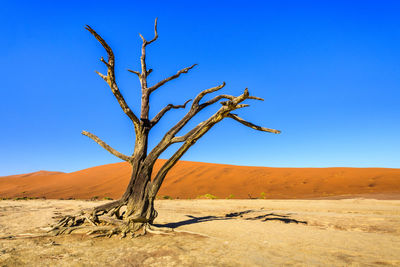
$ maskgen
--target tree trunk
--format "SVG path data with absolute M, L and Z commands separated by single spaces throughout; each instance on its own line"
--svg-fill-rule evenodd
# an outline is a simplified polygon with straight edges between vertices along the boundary
M 143 166 L 136 175 L 134 178 L 134 172 L 131 179 L 133 182 L 130 187 L 127 188 L 127 191 L 131 192 L 129 196 L 127 196 L 125 200 L 127 207 L 127 209 L 123 217 L 125 221 L 129 221 L 131 223 L 153 223 L 153 222 L 157 215 L 157 213 L 154 208 L 154 197 L 149 196 L 151 181 L 151 171 L 152 166 Z
M 149 196 L 152 170 L 155 160 L 150 163 L 146 162 L 147 155 L 147 151 L 149 128 L 145 125 L 139 135 L 137 135 L 135 145 L 134 160 L 132 163 L 132 173 L 130 181 L 123 196 L 120 201 L 122 205 L 126 205 L 126 210 L 123 215 L 123 219 L 128 225 L 131 231 L 136 231 L 141 228 L 145 224 L 152 224 L 157 215 L 157 213 L 154 208 L 154 197 Z M 149 123 L 145 120 L 144 120 L 143 124 L 147 124 Z

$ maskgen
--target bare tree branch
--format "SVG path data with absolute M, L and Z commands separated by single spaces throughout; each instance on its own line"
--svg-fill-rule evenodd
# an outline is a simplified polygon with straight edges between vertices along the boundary
M 159 120 L 163 117 L 165 113 L 172 109 L 174 109 L 185 108 L 188 102 L 189 102 L 193 99 L 189 99 L 182 105 L 177 105 L 169 104 L 160 111 L 151 121 L 151 126 L 153 126 L 158 123 Z
M 247 99 L 254 99 L 261 100 L 261 98 L 250 96 L 247 87 L 242 94 L 236 97 L 225 95 L 218 96 L 212 100 L 205 102 L 208 104 L 217 102 L 217 99 L 226 98 L 230 100 L 225 101 L 221 108 L 216 113 L 206 120 L 202 122 L 183 136 L 170 138 L 166 146 L 167 148 L 171 143 L 184 142 L 180 148 L 167 160 L 157 173 L 152 182 L 152 186 L 150 194 L 153 195 L 157 193 L 167 173 L 190 147 L 216 124 L 225 118 L 228 117 L 232 118 L 249 127 L 260 131 L 276 133 L 280 133 L 280 131 L 255 125 L 239 117 L 235 114 L 230 113 L 231 111 L 249 106 L 248 104 L 239 104 Z M 199 103 L 199 100 L 195 102 Z
M 219 95 L 210 100 L 205 102 L 202 104 L 201 105 L 207 106 L 215 103 L 222 99 L 227 99 L 231 100 L 235 97 L 234 96 L 228 95 Z
M 107 63 L 111 65 L 114 65 L 114 55 L 112 50 L 110 47 L 104 40 L 100 35 L 98 35 L 96 31 L 92 29 L 89 25 L 86 25 L 85 28 L 87 30 L 99 41 L 106 51 L 108 55 L 108 61 Z
M 191 108 L 185 116 L 167 132 L 159 143 L 149 154 L 150 158 L 153 156 L 159 156 L 167 148 L 173 143 L 185 141 L 189 137 L 195 133 L 198 128 L 196 127 L 202 127 L 203 123 L 201 123 L 185 135 L 180 137 L 174 137 L 194 116 L 204 108 L 210 105 L 215 103 L 219 100 L 225 98 L 230 100 L 223 103 L 223 107 L 230 111 L 249 106 L 246 104 L 238 104 L 246 99 L 250 98 L 249 93 L 247 88 L 245 89 L 243 94 L 237 97 L 229 95 L 221 95 L 217 96 L 210 100 L 204 103 L 199 105 L 199 103 L 203 97 L 207 94 L 217 91 L 221 89 L 226 85 L 224 81 L 223 84 L 203 91 L 198 94 L 193 102 Z M 253 99 L 254 97 L 250 97 Z
M 196 134 L 206 123 L 206 121 L 203 121 L 183 136 L 175 137 L 171 139 L 171 143 L 173 143 L 182 142 L 187 140 L 192 136 Z M 219 95 L 211 100 L 201 104 L 206 106 L 212 104 L 216 102 L 220 99 L 225 98 L 232 100 L 231 103 L 241 96 L 237 97 L 236 97 L 229 95 Z M 233 105 L 229 104 L 227 103 L 229 102 L 223 102 L 220 104 L 226 104 L 229 109 L 233 110 L 242 108 L 250 106 L 247 104 L 237 104 L 241 102 L 239 102 Z M 224 116 L 226 117 L 230 115 L 230 113 L 228 113 Z M 246 98 L 247 99 L 251 98 L 250 97 L 250 96 Z M 242 101 L 245 99 L 241 100 Z
M 202 105 L 207 106 L 215 103 L 222 99 L 224 99 L 233 100 L 235 97 L 231 95 L 227 95 L 221 94 L 223 95 L 219 95 L 210 100 L 205 102 L 206 103 L 201 104 L 200 106 Z M 246 99 L 248 99 L 264 101 L 264 99 L 259 97 L 253 96 L 247 96 Z M 211 89 L 215 89 L 215 87 L 207 90 L 210 90 L 211 92 L 215 92 Z M 210 92 L 206 92 L 206 94 L 208 93 Z M 224 102 L 223 102 L 221 103 L 226 103 Z M 217 89 L 218 90 L 221 88 Z M 223 85 L 225 85 L 224 83 Z M 246 89 L 247 91 L 247 88 Z
M 225 81 L 221 85 L 207 89 L 199 93 L 196 97 L 191 106 L 191 108 L 183 118 L 177 123 L 165 134 L 161 140 L 151 151 L 148 156 L 147 160 L 151 161 L 156 158 L 172 144 L 171 141 L 180 130 L 199 112 L 204 108 L 210 104 L 205 104 L 199 105 L 199 103 L 203 97 L 207 94 L 217 91 L 221 89 L 225 86 Z
M 202 131 L 204 127 L 208 127 L 208 126 L 200 124 L 193 129 L 189 131 L 186 135 L 179 137 L 174 137 L 194 116 L 204 108 L 211 104 L 215 103 L 216 101 L 207 102 L 200 105 L 198 104 L 205 95 L 219 90 L 225 86 L 225 82 L 218 86 L 205 90 L 198 94 L 192 104 L 191 108 L 185 116 L 166 133 L 162 139 L 150 152 L 146 161 L 152 161 L 159 157 L 170 145 L 174 143 L 186 141 L 194 135 L 196 135 L 198 131 Z M 246 99 L 249 95 L 247 88 L 246 88 L 243 94 L 237 97 L 233 97 L 224 95 L 232 99 L 230 104 L 225 106 L 223 105 L 218 112 L 226 112 L 224 113 L 217 113 L 221 115 L 221 116 L 213 118 L 217 118 L 213 121 L 219 121 L 225 117 L 228 112 L 243 107 L 238 104 Z
M 238 96 L 227 102 L 227 104 L 222 106 L 217 112 L 194 128 L 185 135 L 183 136 L 170 139 L 167 147 L 172 143 L 180 142 L 184 142 L 180 148 L 168 159 L 160 169 L 153 180 L 150 194 L 155 195 L 158 191 L 165 177 L 168 172 L 176 163 L 189 148 L 194 144 L 206 133 L 216 124 L 225 118 L 230 115 L 230 111 L 241 108 L 247 106 L 246 104 L 239 104 L 249 97 L 249 93 L 247 87 L 243 94 Z
M 128 69 L 127 68 L 128 71 L 135 74 L 140 78 L 140 72 Z
M 110 87 L 112 92 L 114 95 L 125 114 L 131 119 L 134 124 L 136 133 L 138 132 L 140 123 L 139 120 L 127 104 L 120 91 L 117 85 L 115 78 L 114 66 L 115 62 L 113 51 L 110 47 L 100 35 L 88 25 L 84 28 L 86 29 L 99 41 L 106 51 L 108 55 L 108 59 L 106 62 L 103 58 L 99 59 L 107 66 L 107 75 L 104 75 L 96 71 L 97 74 L 105 80 Z
M 166 83 L 179 77 L 182 73 L 186 73 L 191 69 L 197 65 L 198 64 L 193 64 L 192 66 L 184 68 L 184 69 L 178 71 L 176 74 L 169 77 L 159 82 L 153 86 L 147 89 L 151 92 L 150 93 L 154 91 Z
M 219 95 L 208 101 L 200 105 L 210 105 L 217 102 L 222 99 L 224 99 L 233 100 L 235 97 L 231 95 L 227 95 L 221 94 L 223 95 Z M 264 101 L 264 99 L 259 97 L 253 96 L 249 96 L 245 99 L 250 99 Z
M 150 41 L 148 41 L 140 34 L 139 34 L 142 39 L 143 43 L 142 44 L 142 53 L 141 58 L 142 74 L 143 78 L 147 77 L 146 60 L 145 62 L 146 56 L 146 46 L 157 40 L 158 36 L 157 27 L 157 21 L 158 19 L 156 17 L 155 22 L 155 26 L 154 28 L 155 34 L 154 38 Z M 147 85 L 147 83 L 145 87 L 146 89 Z M 143 87 L 143 83 L 142 81 L 142 85 Z
M 183 141 L 185 141 L 196 132 L 204 125 L 204 122 L 202 122 L 187 133 L 185 135 L 177 137 L 172 138 L 171 143 L 185 142 Z
M 98 137 L 95 135 L 91 133 L 86 131 L 82 131 L 82 134 L 90 138 L 106 150 L 115 156 L 125 161 L 130 162 L 132 161 L 132 157 L 127 156 L 117 151 L 108 145 Z
M 240 104 L 236 106 L 237 109 L 245 107 L 249 107 L 251 105 L 245 104 Z
M 158 36 L 157 27 L 157 17 L 155 20 L 155 28 L 154 26 L 155 35 L 153 39 L 151 41 L 147 41 L 141 34 L 139 34 L 143 41 L 142 45 L 141 54 L 141 73 L 142 74 L 138 75 L 140 80 L 142 92 L 141 107 L 141 113 L 140 117 L 142 121 L 144 121 L 148 122 L 148 116 L 150 107 L 149 106 L 149 98 L 150 92 L 147 87 L 147 78 L 148 74 L 150 74 L 152 70 L 147 70 L 146 61 L 146 46 L 157 40 Z
M 246 99 L 250 99 L 264 101 L 264 99 L 259 97 L 254 96 L 250 96 Z
M 229 113 L 228 116 L 228 117 L 233 119 L 241 123 L 246 126 L 256 130 L 267 132 L 269 132 L 277 134 L 281 133 L 281 131 L 273 129 L 263 127 L 256 125 L 241 118 L 236 114 Z
M 101 56 L 100 61 L 103 62 L 109 69 L 110 65 L 109 63 L 105 61 L 103 57 L 102 58 Z
M 158 18 L 155 19 L 155 24 L 154 28 L 155 36 L 152 40 L 148 41 L 146 41 L 146 40 L 139 32 L 139 34 L 143 41 L 143 43 L 146 43 L 146 45 L 150 44 L 156 40 L 158 38 L 157 25 Z
M 108 76 L 101 73 L 97 71 L 95 71 L 100 77 L 108 83 L 109 83 Z
M 193 102 L 192 107 L 198 105 L 201 99 L 207 94 L 215 92 L 223 88 L 226 84 L 224 81 L 221 85 L 207 89 L 199 93 L 196 97 Z

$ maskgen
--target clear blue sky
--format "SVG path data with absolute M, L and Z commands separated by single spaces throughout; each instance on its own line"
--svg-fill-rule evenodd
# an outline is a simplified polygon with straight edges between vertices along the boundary
M 0 114 L 0 175 L 30 172 L 42 169 L 68 172 L 119 161 L 87 137 L 80 135 L 81 130 L 90 131 L 123 153 L 131 154 L 134 138 L 131 123 L 122 111 L 104 81 L 95 74 L 94 70 L 106 70 L 98 58 L 107 55 L 99 44 L 83 27 L 88 23 L 110 43 L 116 55 L 116 69 L 119 86 L 128 103 L 137 113 L 139 109 L 139 85 L 137 77 L 127 72 L 126 68 L 139 69 L 140 44 L 139 32 L 149 39 L 153 37 L 153 24 L 155 17 L 159 17 L 159 40 L 148 48 L 148 66 L 154 69 L 149 82 L 153 83 L 174 73 L 179 69 L 195 63 L 200 64 L 188 74 L 160 89 L 152 96 L 152 116 L 168 103 L 179 104 L 195 96 L 199 91 L 226 81 L 227 85 L 223 92 L 238 95 L 248 86 L 251 94 L 265 98 L 265 102 L 253 101 L 251 107 L 240 111 L 240 116 L 262 126 L 283 130 L 280 135 L 258 132 L 227 119 L 214 128 L 188 151 L 182 160 L 262 166 L 313 167 L 345 166 L 354 167 L 400 167 L 400 1 L 127 1 L 12 1 L 2 0 L 0 12 L 1 57 Z M 154 146 L 171 123 L 177 121 L 186 111 L 171 111 L 152 132 L 150 146 Z M 215 106 L 201 113 L 192 125 L 204 119 L 219 107 Z M 162 157 L 170 156 L 173 150 L 168 150 Z

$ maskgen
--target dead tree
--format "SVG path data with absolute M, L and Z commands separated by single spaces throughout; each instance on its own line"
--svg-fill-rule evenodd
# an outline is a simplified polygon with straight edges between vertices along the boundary
M 246 126 L 256 130 L 278 134 L 280 131 L 255 125 L 241 118 L 232 112 L 239 109 L 250 106 L 242 102 L 248 99 L 255 100 L 263 100 L 262 98 L 251 96 L 247 88 L 238 96 L 223 94 L 214 97 L 207 101 L 201 101 L 205 96 L 220 90 L 225 86 L 225 82 L 219 85 L 201 92 L 195 97 L 186 115 L 167 131 L 161 141 L 148 153 L 148 139 L 149 133 L 165 114 L 173 109 L 186 108 L 191 99 L 180 105 L 170 104 L 160 110 L 156 116 L 149 119 L 150 97 L 158 88 L 188 72 L 196 66 L 195 64 L 181 70 L 175 74 L 153 85 L 148 85 L 147 78 L 153 70 L 146 67 L 146 47 L 156 41 L 158 37 L 156 18 L 154 27 L 155 35 L 149 42 L 141 35 L 142 43 L 140 60 L 141 64 L 141 71 L 128 70 L 139 78 L 142 93 L 140 118 L 134 114 L 122 95 L 116 82 L 114 53 L 111 48 L 101 36 L 89 26 L 85 27 L 100 43 L 106 51 L 108 56 L 107 61 L 101 56 L 101 60 L 107 68 L 107 74 L 96 72 L 107 83 L 122 109 L 132 122 L 135 132 L 135 144 L 132 156 L 125 155 L 115 150 L 95 135 L 83 130 L 82 134 L 90 138 L 113 155 L 129 163 L 132 167 L 132 173 L 130 181 L 121 199 L 99 206 L 89 212 L 83 212 L 78 216 L 67 216 L 60 220 L 58 224 L 52 230 L 54 234 L 70 233 L 79 229 L 88 230 L 92 233 L 110 236 L 114 234 L 130 235 L 134 236 L 153 231 L 151 226 L 157 215 L 154 205 L 154 201 L 167 173 L 191 146 L 214 126 L 225 118 L 230 118 Z M 222 100 L 221 107 L 211 116 L 183 135 L 178 135 L 182 128 L 198 113 L 205 108 Z M 163 165 L 152 180 L 153 166 L 161 154 L 170 146 L 177 143 L 182 144 L 177 150 Z

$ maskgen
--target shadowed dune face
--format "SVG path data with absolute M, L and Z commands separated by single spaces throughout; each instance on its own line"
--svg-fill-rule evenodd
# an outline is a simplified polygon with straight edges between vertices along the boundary
M 196 162 L 180 161 L 168 174 L 159 192 L 159 196 L 169 196 L 182 199 L 193 198 L 206 194 L 210 194 L 220 198 L 280 198 L 284 199 L 297 198 L 333 198 L 343 196 L 371 196 L 377 198 L 400 199 L 400 169 L 374 168 L 286 168 L 252 167 L 216 164 Z M 32 197 L 89 199 L 95 197 L 102 198 L 107 197 L 118 199 L 123 193 L 130 179 L 130 166 L 126 163 L 116 163 L 91 168 L 71 173 L 50 172 L 42 171 L 35 173 L 0 177 L 0 197 Z M 166 160 L 159 160 L 153 169 L 158 170 Z

